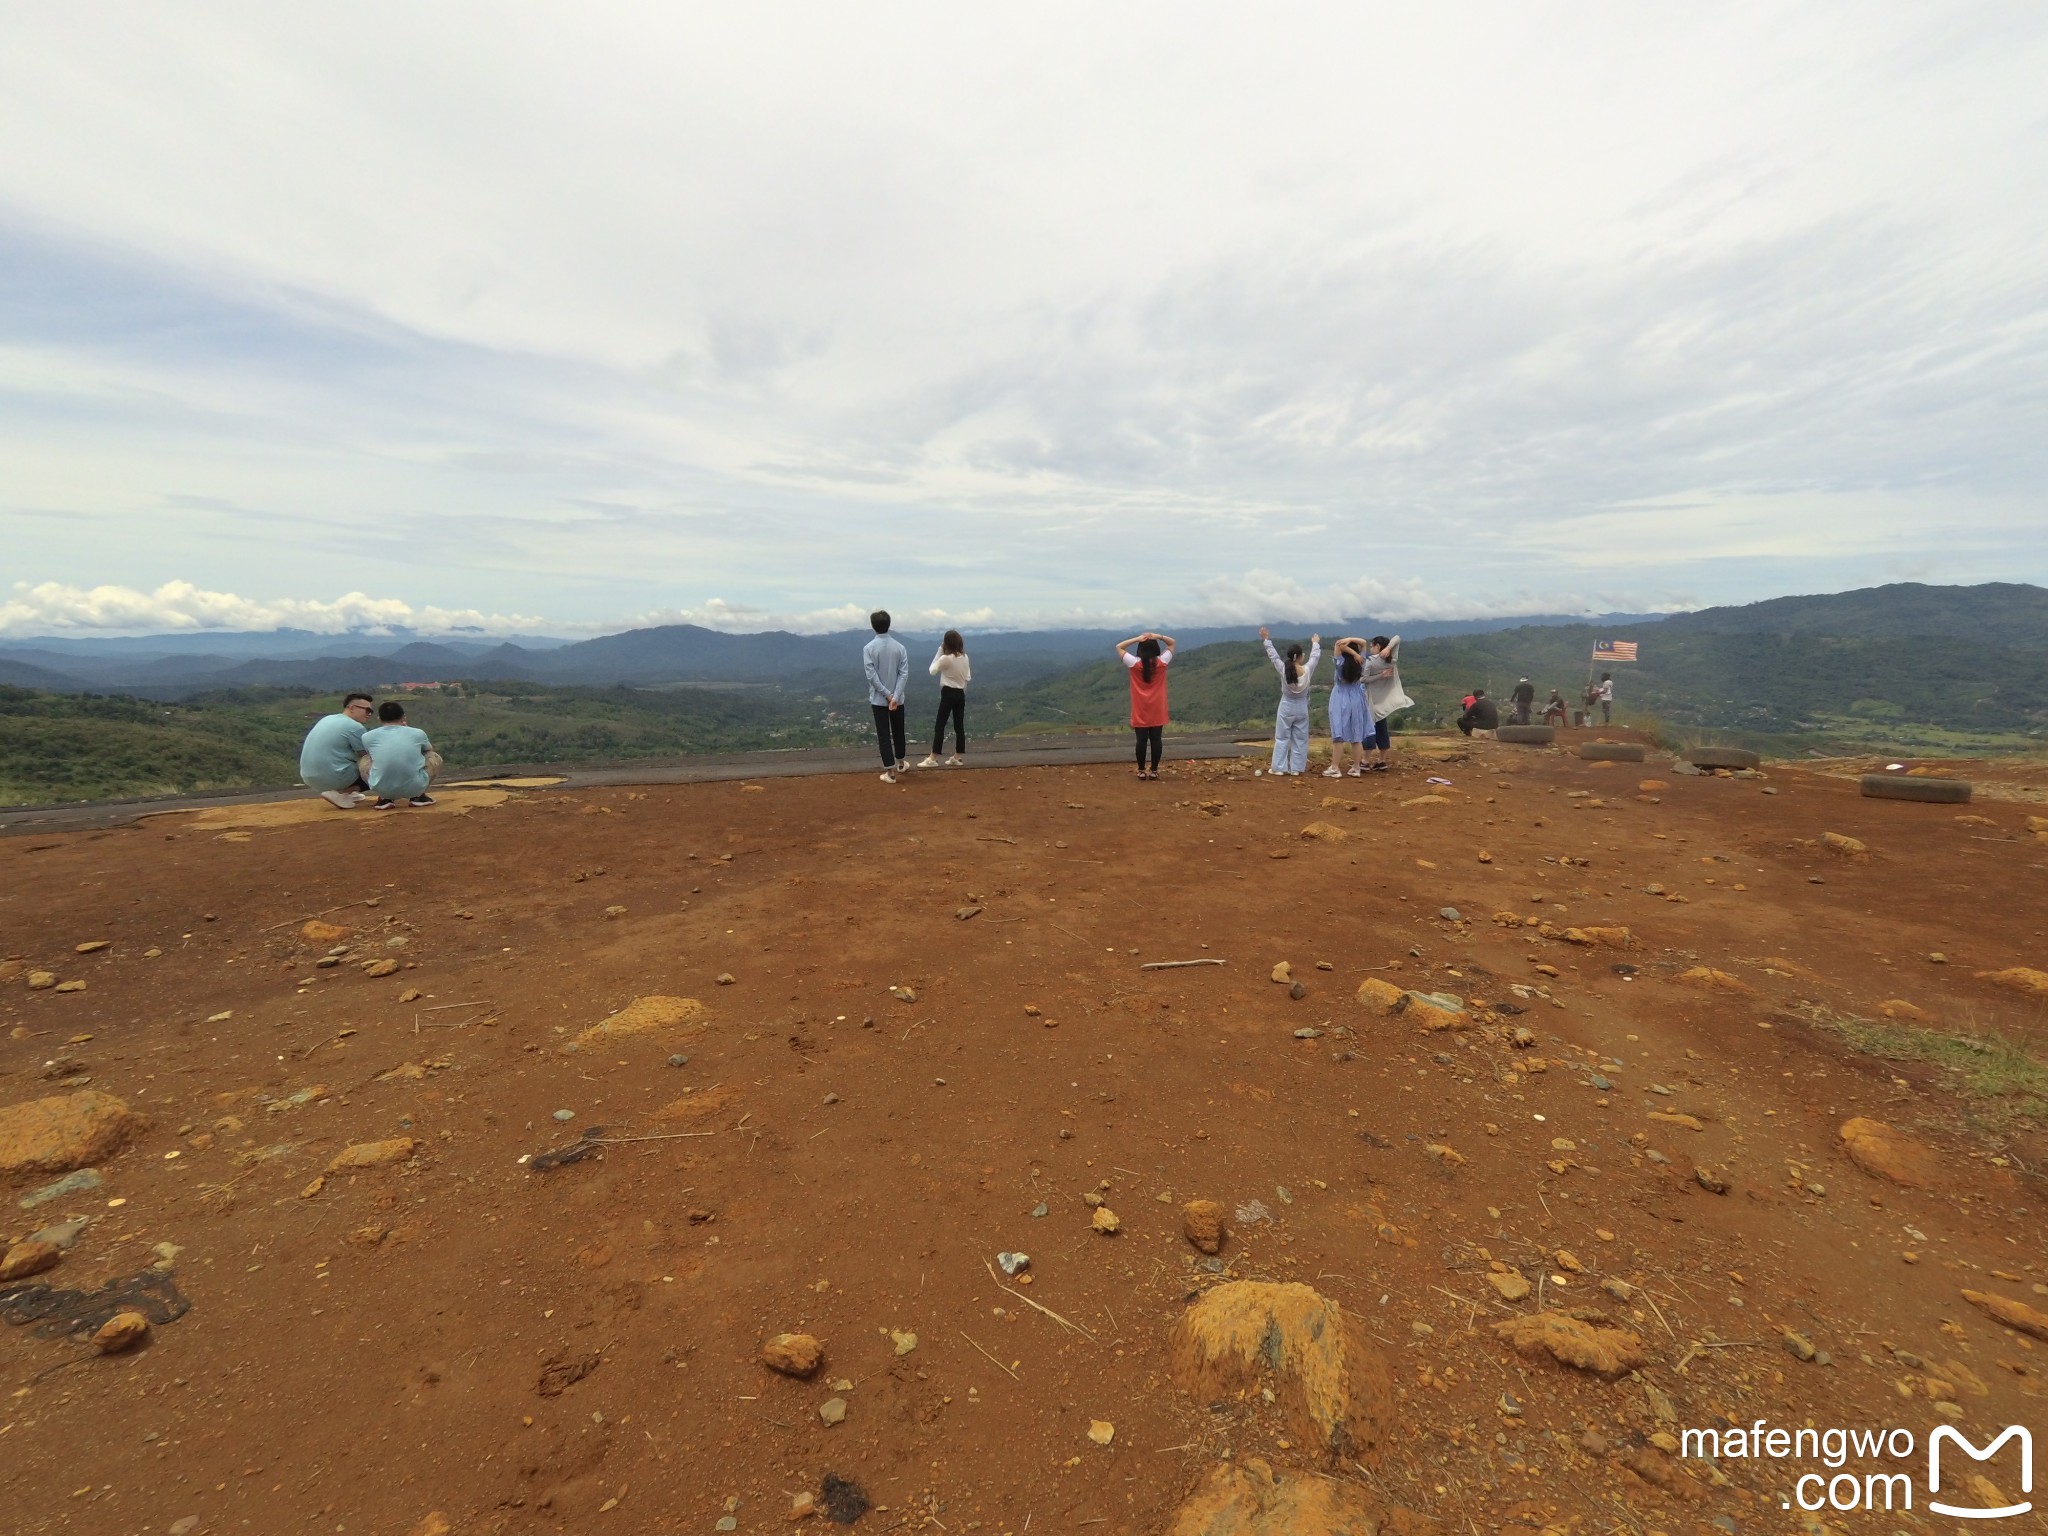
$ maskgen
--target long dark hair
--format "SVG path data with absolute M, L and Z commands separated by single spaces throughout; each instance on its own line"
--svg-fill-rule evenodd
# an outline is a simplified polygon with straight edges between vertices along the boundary
M 1158 639 L 1147 638 L 1139 641 L 1135 649 L 1137 655 L 1140 659 L 1143 680 L 1148 684 L 1153 680 L 1157 659 L 1163 650 Z
M 951 655 L 965 655 L 964 641 L 957 629 L 948 629 L 942 639 L 942 652 Z
M 1347 652 L 1340 654 L 1338 661 L 1338 673 L 1344 683 L 1357 683 L 1362 677 L 1363 670 L 1362 661 L 1356 656 Z
M 1303 656 L 1303 648 L 1298 644 L 1292 644 L 1287 648 L 1285 674 L 1287 685 L 1291 687 L 1296 685 L 1298 681 L 1297 661 Z

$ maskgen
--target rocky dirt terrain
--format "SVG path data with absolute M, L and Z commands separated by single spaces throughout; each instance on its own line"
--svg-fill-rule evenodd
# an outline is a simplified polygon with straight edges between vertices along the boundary
M 256 807 L 0 841 L 0 1503 L 9 1532 L 748 1532 L 839 1520 L 886 1532 L 1715 1532 L 1934 1529 L 1920 1454 L 1913 1512 L 1800 1511 L 1794 1481 L 1822 1461 L 1686 1452 L 1685 1430 L 1767 1427 L 2041 1432 L 2048 1339 L 2042 1060 L 2048 1041 L 2048 789 L 2031 769 L 1974 764 L 2000 791 L 1964 807 L 1861 800 L 1853 780 L 1777 766 L 1738 779 L 1457 739 L 1403 744 L 1397 772 L 1355 780 L 1255 778 L 1250 762 L 1172 763 L 1158 784 L 1103 766 L 607 789 L 475 788 L 417 814 Z M 2019 1496 L 2006 1454 L 1949 1472 L 1942 1496 L 1977 1505 Z

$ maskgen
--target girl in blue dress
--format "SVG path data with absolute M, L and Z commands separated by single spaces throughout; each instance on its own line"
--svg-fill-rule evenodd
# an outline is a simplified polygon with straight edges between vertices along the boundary
M 1353 761 L 1349 776 L 1363 776 L 1365 759 L 1365 742 L 1372 729 L 1364 682 L 1365 642 L 1362 637 L 1344 637 L 1334 643 L 1335 672 L 1329 702 L 1329 720 L 1332 742 L 1332 761 L 1324 776 L 1334 778 L 1344 776 L 1344 748 L 1349 744 Z

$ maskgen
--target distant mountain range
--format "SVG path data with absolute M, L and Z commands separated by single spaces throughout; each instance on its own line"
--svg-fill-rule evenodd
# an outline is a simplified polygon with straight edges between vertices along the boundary
M 0 643 L 0 684 L 49 692 L 122 694 L 167 700 L 244 687 L 384 690 L 405 682 L 456 681 L 649 688 L 693 684 L 777 684 L 836 695 L 857 686 L 866 630 L 811 636 L 780 632 L 730 634 L 687 624 L 639 629 L 577 642 L 483 637 L 328 636 L 292 631 L 100 639 L 54 638 Z M 1796 654 L 1802 640 L 1856 642 L 1881 657 L 1887 644 L 1923 649 L 1922 673 L 1936 671 L 1962 687 L 1972 649 L 1996 650 L 2006 668 L 2016 655 L 2048 648 L 2048 589 L 2009 582 L 1953 587 L 1906 583 L 1833 594 L 1787 597 L 1673 615 L 1539 616 L 1400 624 L 1360 617 L 1276 626 L 1278 636 L 1398 631 L 1410 642 L 1442 642 L 1443 658 L 1497 656 L 1511 669 L 1514 655 L 1543 656 L 1542 667 L 1558 672 L 1553 657 L 1581 647 L 1586 635 L 1640 640 L 1652 672 L 1657 650 L 1681 639 L 1740 636 L 1777 640 Z M 1123 633 L 1102 629 L 984 632 L 969 635 L 977 686 L 1015 689 L 1102 661 Z M 1184 653 L 1220 643 L 1247 642 L 1255 626 L 1184 628 L 1176 636 Z M 903 632 L 918 664 L 937 645 L 935 633 Z
M 738 635 L 687 624 L 638 629 L 578 642 L 320 636 L 301 631 L 95 639 L 38 639 L 0 643 L 0 684 L 52 692 L 116 693 L 165 699 L 251 686 L 385 689 L 407 682 L 462 680 L 570 685 L 651 687 L 697 683 L 807 683 L 837 674 L 858 676 L 860 650 L 872 636 L 867 630 L 808 636 L 778 631 Z M 1011 683 L 1048 675 L 1105 655 L 1127 631 L 1075 630 L 975 632 L 970 643 L 978 680 Z M 1542 615 L 1487 621 L 1427 621 L 1407 628 L 1417 636 L 1480 633 L 1511 627 L 1584 623 L 1584 619 Z M 1175 636 L 1185 648 L 1245 638 L 1248 627 L 1186 629 Z M 1376 632 L 1373 619 L 1329 620 L 1327 633 Z M 912 650 L 936 650 L 939 634 L 904 630 L 899 635 Z M 1620 615 L 1599 622 L 1636 623 L 1643 617 Z

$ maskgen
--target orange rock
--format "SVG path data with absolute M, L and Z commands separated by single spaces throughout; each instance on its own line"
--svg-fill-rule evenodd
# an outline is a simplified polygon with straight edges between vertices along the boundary
M 1386 1366 L 1365 1331 L 1335 1303 L 1300 1283 L 1233 1281 L 1213 1287 L 1181 1314 L 1169 1347 L 1174 1383 L 1199 1403 L 1235 1399 L 1257 1387 L 1269 1387 L 1298 1439 L 1332 1460 L 1370 1456 L 1389 1428 L 1392 1403 L 1391 1381 Z
M 142 1313 L 130 1310 L 119 1312 L 105 1323 L 92 1337 L 93 1346 L 102 1354 L 115 1354 L 136 1346 L 146 1339 L 150 1331 L 149 1321 Z
M 1176 1510 L 1165 1536 L 1282 1536 L 1312 1532 L 1322 1536 L 1418 1536 L 1433 1526 L 1410 1509 L 1383 1507 L 1356 1479 L 1293 1471 L 1278 1474 L 1263 1458 L 1248 1456 L 1216 1466 Z
M 1639 782 L 1637 787 L 1640 792 L 1647 794 L 1656 794 L 1667 790 L 1671 787 L 1668 781 L 1656 779 L 1646 779 Z
M 1721 991 L 1746 995 L 1755 995 L 1756 989 L 1733 975 L 1710 967 L 1698 966 L 1681 973 L 1675 978 L 1678 983 L 1709 991 Z
M 399 961 L 391 958 L 381 958 L 366 963 L 362 968 L 366 977 L 379 978 L 395 974 L 399 968 Z
M 1999 971 L 1984 971 L 1976 973 L 1978 979 L 1986 980 L 1998 985 L 2035 995 L 2048 996 L 2048 972 L 2022 967 L 2014 967 Z
M 1602 946 L 1625 949 L 1632 947 L 1634 942 L 1631 930 L 1625 926 L 1595 926 L 1583 928 L 1567 928 L 1562 935 L 1565 941 L 1585 946 Z
M 783 1332 L 764 1342 L 761 1353 L 763 1363 L 780 1374 L 798 1378 L 807 1378 L 816 1372 L 824 1358 L 823 1346 L 813 1335 Z
M 1406 994 L 1404 990 L 1378 977 L 1367 977 L 1358 987 L 1356 997 L 1361 1004 L 1379 1013 L 1391 1013 L 1400 1005 Z
M 13 1244 L 0 1259 L 0 1283 L 10 1282 L 38 1274 L 54 1268 L 61 1261 L 62 1251 L 54 1244 L 46 1241 L 27 1240 Z
M 709 1016 L 705 1006 L 696 998 L 658 995 L 636 997 L 616 1014 L 582 1031 L 577 1037 L 578 1043 L 584 1045 L 607 1038 L 678 1028 L 701 1022 Z
M 1316 820 L 1301 828 L 1300 836 L 1305 839 L 1334 843 L 1344 841 L 1349 835 L 1347 829 L 1325 821 Z
M 1878 1013 L 1885 1018 L 1925 1024 L 1934 1022 L 1934 1016 L 1903 999 L 1891 999 L 1878 1004 Z
M 336 1173 L 378 1168 L 404 1162 L 413 1156 L 420 1143 L 411 1137 L 398 1137 L 380 1141 L 350 1145 L 329 1163 L 327 1172 Z
M 1859 1166 L 1872 1175 L 1906 1187 L 1927 1187 L 1936 1182 L 1939 1166 L 1937 1154 L 1930 1148 L 1902 1134 L 1883 1122 L 1857 1117 L 1846 1122 L 1839 1131 L 1846 1153 Z
M 1632 1331 L 1594 1326 L 1559 1312 L 1547 1311 L 1496 1324 L 1493 1331 L 1526 1357 L 1547 1354 L 1560 1363 L 1612 1380 L 1649 1362 L 1640 1337 Z
M 99 1162 L 119 1151 L 147 1121 L 130 1111 L 123 1101 L 107 1094 L 91 1090 L 34 1100 L 0 1109 L 0 1175 L 27 1173 L 64 1173 Z
M 1828 832 L 1823 834 L 1821 842 L 1831 852 L 1858 862 L 1867 862 L 1870 856 L 1867 846 L 1861 840 L 1840 833 Z
M 314 918 L 304 923 L 300 930 L 301 938 L 310 943 L 333 945 L 344 942 L 351 937 L 353 930 L 347 926 L 328 923 Z
M 1964 1299 L 1977 1306 L 2003 1325 L 2048 1341 L 2048 1315 L 2024 1303 L 1995 1294 L 1965 1289 L 1962 1293 Z
M 1227 1236 L 1226 1211 L 1220 1203 L 1208 1200 L 1189 1201 L 1183 1208 L 1184 1232 L 1187 1240 L 1203 1254 L 1217 1255 Z

